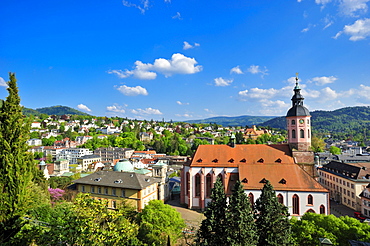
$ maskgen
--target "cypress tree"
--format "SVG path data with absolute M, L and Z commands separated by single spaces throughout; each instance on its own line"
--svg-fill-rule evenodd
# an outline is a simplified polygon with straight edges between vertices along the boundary
M 287 207 L 280 203 L 279 203 L 272 185 L 267 181 L 263 187 L 262 192 L 260 196 L 256 201 L 255 215 L 256 223 L 257 228 L 259 237 L 258 246 L 265 246 L 290 245 L 291 237 L 291 228 L 288 217 L 289 215 Z
M 20 98 L 18 94 L 18 90 L 14 73 L 9 73 L 10 82 L 7 82 L 9 94 L 0 109 L 0 243 L 4 244 L 8 241 L 20 230 L 21 226 L 19 218 L 23 216 L 27 208 L 29 190 L 26 189 L 30 182 L 35 168 L 32 162 L 31 154 L 27 153 L 28 146 L 26 142 L 29 135 L 30 124 L 24 117 L 22 113 L 22 106 L 20 106 Z
M 227 222 L 227 235 L 228 245 L 235 246 L 251 246 L 257 244 L 258 238 L 250 201 L 243 188 L 242 183 L 238 180 L 235 185 L 233 191 L 232 195 L 230 197 L 228 208 L 226 215 Z
M 222 245 L 227 245 L 226 226 L 227 226 L 226 221 L 227 202 L 223 184 L 220 178 L 218 178 L 215 183 L 213 188 L 211 192 L 211 197 L 212 201 L 208 203 L 207 207 L 204 214 L 206 218 L 202 222 L 199 230 L 197 234 L 197 245 L 217 246 Z

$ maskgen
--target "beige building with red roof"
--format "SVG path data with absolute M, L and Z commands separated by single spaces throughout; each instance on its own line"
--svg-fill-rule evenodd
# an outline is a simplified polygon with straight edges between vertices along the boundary
M 265 145 L 259 144 L 236 145 L 232 142 L 228 145 L 200 145 L 195 153 L 184 166 L 182 171 L 181 202 L 193 209 L 204 209 L 210 201 L 211 190 L 217 178 L 221 178 L 224 185 L 226 194 L 230 195 L 233 186 L 238 179 L 242 182 L 245 191 L 253 202 L 260 196 L 262 188 L 267 179 L 273 185 L 280 202 L 287 206 L 291 215 L 299 217 L 308 212 L 330 214 L 328 190 L 314 179 L 311 170 L 313 166 L 313 152 L 309 150 L 310 142 L 310 133 L 309 112 L 303 105 L 303 98 L 300 94 L 297 78 L 297 83 L 294 89 L 295 94 L 292 99 L 293 104 L 287 115 L 287 125 L 290 132 L 288 144 Z M 299 123 L 291 128 L 292 120 Z M 304 134 L 291 134 L 302 130 Z

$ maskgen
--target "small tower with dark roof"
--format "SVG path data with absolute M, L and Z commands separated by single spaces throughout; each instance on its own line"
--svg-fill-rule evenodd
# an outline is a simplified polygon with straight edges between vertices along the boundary
M 294 89 L 294 94 L 292 98 L 292 106 L 287 113 L 286 118 L 287 127 L 288 135 L 288 142 L 292 150 L 305 151 L 310 151 L 311 143 L 311 129 L 310 120 L 311 116 L 309 110 L 303 106 L 304 97 L 300 93 L 301 90 L 299 86 L 298 79 L 298 75 L 296 78 L 296 85 Z

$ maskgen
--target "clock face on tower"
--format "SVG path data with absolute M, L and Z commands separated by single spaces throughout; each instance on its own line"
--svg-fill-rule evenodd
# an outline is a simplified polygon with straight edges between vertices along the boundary
M 299 122 L 301 124 L 305 123 L 304 122 L 304 119 L 300 119 Z

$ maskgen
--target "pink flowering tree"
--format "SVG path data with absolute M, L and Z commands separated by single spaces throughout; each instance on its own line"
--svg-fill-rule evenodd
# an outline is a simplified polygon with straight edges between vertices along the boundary
M 49 191 L 52 203 L 56 203 L 55 202 L 62 199 L 63 195 L 66 192 L 63 190 L 58 188 L 54 189 L 52 188 L 48 188 L 48 192 Z

